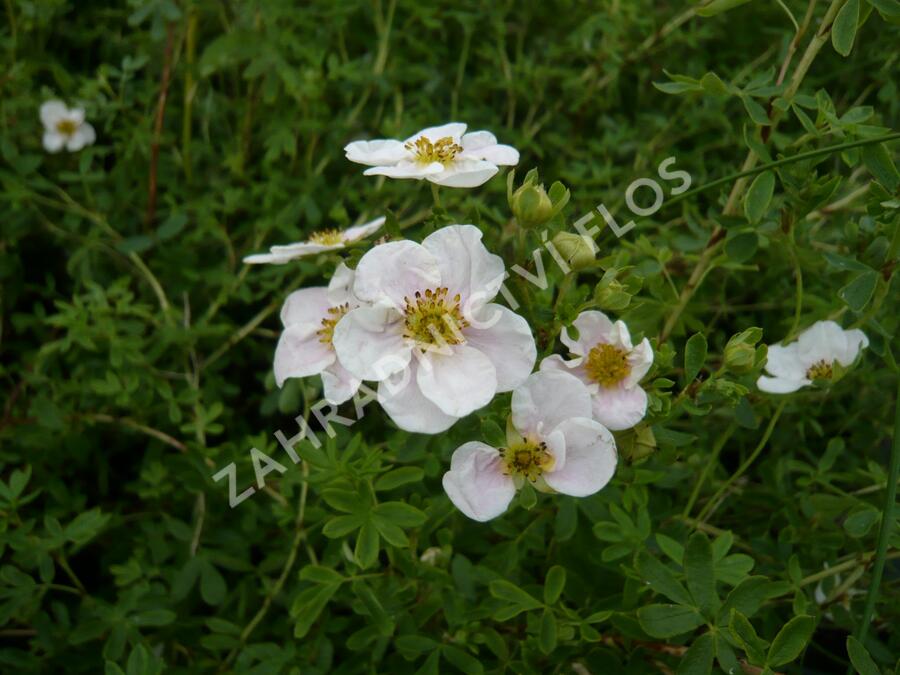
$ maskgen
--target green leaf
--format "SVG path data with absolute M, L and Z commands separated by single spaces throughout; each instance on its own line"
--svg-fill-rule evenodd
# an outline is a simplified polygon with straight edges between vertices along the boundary
M 354 554 L 357 561 L 363 569 L 370 567 L 375 564 L 378 555 L 380 539 L 378 531 L 376 527 L 372 521 L 367 521 L 362 527 L 358 534 Z
M 200 578 L 200 585 L 201 595 L 206 603 L 213 605 L 218 605 L 224 600 L 226 593 L 226 587 L 225 580 L 215 567 L 207 561 L 204 561 L 201 567 Z
M 364 514 L 353 514 L 351 515 L 343 515 L 333 518 L 326 523 L 322 531 L 325 536 L 331 538 L 339 538 L 345 536 L 359 528 L 365 522 L 366 518 Z
M 162 609 L 152 609 L 139 612 L 131 615 L 130 619 L 136 626 L 143 627 L 158 627 L 167 625 L 173 622 L 177 617 L 176 613 L 170 610 Z
M 847 652 L 854 667 L 859 675 L 881 675 L 881 672 L 873 660 L 864 646 L 854 636 L 848 636 L 846 643 Z
M 542 603 L 528 593 L 517 586 L 505 580 L 494 580 L 489 585 L 489 590 L 492 596 L 517 606 L 520 611 L 524 611 L 536 609 L 541 607 Z
M 374 514 L 389 521 L 401 527 L 415 527 L 423 524 L 427 519 L 426 514 L 420 510 L 410 505 L 400 502 L 394 501 L 376 505 L 372 510 Z
M 697 15 L 704 17 L 711 17 L 747 3 L 752 0 L 713 0 L 702 5 L 697 8 Z
M 710 633 L 705 633 L 694 641 L 692 645 L 684 655 L 677 670 L 677 675 L 708 675 L 712 669 L 714 654 L 714 640 Z
M 693 604 L 691 597 L 685 588 L 676 578 L 673 572 L 658 560 L 645 552 L 640 552 L 636 561 L 637 570 L 641 576 L 650 586 L 656 592 L 679 604 L 689 606 Z
M 660 638 L 667 638 L 686 633 L 692 631 L 704 623 L 703 616 L 694 608 L 680 605 L 668 604 L 651 604 L 640 608 L 637 612 L 638 619 L 642 629 L 649 635 Z
M 771 597 L 772 585 L 768 578 L 761 576 L 753 576 L 745 579 L 728 594 L 719 612 L 719 623 L 723 623 L 729 619 L 731 609 L 735 609 L 746 617 L 751 617 L 756 613 L 765 601 Z
M 855 538 L 860 538 L 866 535 L 871 529 L 880 519 L 881 513 L 878 509 L 868 505 L 850 513 L 845 520 L 843 526 L 848 535 Z
M 848 0 L 840 10 L 835 18 L 831 34 L 832 45 L 837 52 L 843 56 L 848 56 L 852 48 L 857 31 L 859 20 L 860 0 Z
M 441 653 L 444 658 L 464 673 L 475 675 L 481 675 L 484 671 L 483 666 L 479 660 L 458 647 L 450 645 L 443 645 L 441 648 Z
M 884 143 L 865 146 L 861 149 L 862 160 L 866 167 L 880 184 L 890 193 L 895 193 L 900 185 L 900 175 L 885 145 Z
M 685 385 L 693 382 L 703 365 L 705 361 L 707 353 L 707 341 L 704 335 L 700 333 L 696 333 L 689 338 L 686 343 L 684 360 L 685 374 Z
M 319 565 L 307 565 L 302 568 L 299 573 L 300 580 L 311 581 L 317 583 L 341 583 L 345 578 L 338 572 L 331 568 Z
M 873 271 L 861 273 L 845 286 L 839 290 L 838 295 L 854 312 L 860 312 L 868 304 L 872 297 L 878 280 L 878 273 Z
M 423 468 L 409 466 L 392 470 L 384 474 L 375 481 L 374 488 L 378 491 L 387 491 L 403 485 L 419 482 L 423 479 L 424 475 Z
M 732 609 L 729 624 L 729 631 L 736 642 L 746 653 L 751 663 L 760 664 L 765 660 L 765 650 L 768 643 L 760 638 L 747 618 L 736 609 Z
M 394 632 L 395 626 L 395 622 L 389 617 L 382 604 L 376 596 L 371 588 L 364 581 L 357 581 L 352 584 L 353 591 L 365 606 L 372 625 L 374 625 L 379 634 L 384 637 L 388 637 Z
M 688 588 L 698 607 L 704 612 L 708 612 L 717 600 L 715 585 L 713 554 L 709 539 L 702 532 L 696 532 L 690 538 L 685 549 L 684 566 Z
M 745 197 L 744 204 L 744 212 L 748 220 L 752 223 L 758 223 L 767 211 L 773 196 L 775 184 L 775 174 L 771 171 L 765 171 L 757 176 L 753 181 Z
M 793 618 L 780 630 L 773 641 L 768 653 L 766 664 L 772 668 L 780 667 L 796 659 L 809 642 L 815 628 L 815 620 L 810 616 L 801 615 Z
M 549 654 L 556 648 L 557 642 L 557 624 L 555 616 L 551 608 L 546 608 L 543 613 L 540 627 L 539 644 L 541 651 L 545 654 Z
M 559 565 L 555 565 L 548 570 L 545 580 L 543 595 L 544 597 L 544 603 L 550 605 L 555 603 L 559 598 L 565 586 L 566 580 L 566 570 Z
M 291 609 L 291 615 L 295 619 L 294 634 L 295 638 L 302 638 L 306 635 L 331 598 L 340 588 L 340 584 L 325 584 L 315 586 L 301 592 L 294 602 Z

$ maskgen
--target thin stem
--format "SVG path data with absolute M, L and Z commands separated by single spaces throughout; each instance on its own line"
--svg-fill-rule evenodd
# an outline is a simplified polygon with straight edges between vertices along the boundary
M 736 424 L 732 423 L 721 436 L 717 440 L 700 476 L 695 485 L 693 491 L 683 512 L 683 517 L 688 517 L 696 502 L 699 496 L 700 491 L 705 482 L 708 475 L 715 464 L 722 449 L 733 434 L 736 429 Z
M 895 517 L 894 513 L 896 504 L 898 475 L 900 475 L 900 376 L 897 377 L 898 384 L 895 399 L 895 412 L 892 448 L 887 482 L 887 486 L 876 550 L 876 556 L 861 622 L 857 625 L 856 636 L 859 641 L 864 643 L 872 618 L 887 556 L 887 552 Z
M 732 475 L 723 483 L 698 516 L 698 520 L 705 521 L 718 504 L 720 499 L 726 492 L 752 465 L 766 446 L 778 420 L 788 400 L 783 400 L 778 406 L 767 427 L 762 438 L 756 447 L 750 455 Z
M 430 183 L 430 186 L 435 206 L 438 209 L 443 209 L 440 197 L 439 189 L 438 185 L 434 183 Z

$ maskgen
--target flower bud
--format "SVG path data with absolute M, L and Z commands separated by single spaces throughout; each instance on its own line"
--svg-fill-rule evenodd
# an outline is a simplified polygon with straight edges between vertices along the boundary
M 517 221 L 524 228 L 538 227 L 549 220 L 553 213 L 553 203 L 541 183 L 526 182 L 513 193 L 510 206 Z
M 593 265 L 595 261 L 595 255 L 593 242 L 585 236 L 569 232 L 560 232 L 551 240 L 554 246 L 562 257 L 571 268 L 576 271 L 585 269 Z
M 756 360 L 756 344 L 761 337 L 762 331 L 758 328 L 751 328 L 735 335 L 729 340 L 724 350 L 725 364 L 728 370 L 735 374 L 744 374 L 750 372 L 754 367 Z

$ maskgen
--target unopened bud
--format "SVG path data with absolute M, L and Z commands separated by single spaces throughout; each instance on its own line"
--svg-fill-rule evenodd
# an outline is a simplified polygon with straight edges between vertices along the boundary
M 542 184 L 527 182 L 515 191 L 512 197 L 510 206 L 517 221 L 523 228 L 531 228 L 540 226 L 549 220 L 553 213 L 553 204 Z
M 592 266 L 595 261 L 595 255 L 593 242 L 584 236 L 569 232 L 561 232 L 554 236 L 552 243 L 562 257 L 573 270 L 582 270 Z
M 724 350 L 725 364 L 728 370 L 735 374 L 744 374 L 750 372 L 754 367 L 756 360 L 756 344 L 761 337 L 762 331 L 758 328 L 751 328 L 735 335 L 729 340 Z

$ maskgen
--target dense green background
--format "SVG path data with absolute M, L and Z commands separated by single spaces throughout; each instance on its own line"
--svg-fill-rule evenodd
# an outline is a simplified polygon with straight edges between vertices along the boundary
M 514 282 L 543 353 L 601 281 L 595 302 L 655 341 L 657 365 L 646 381 L 654 399 L 645 425 L 618 436 L 622 460 L 613 484 L 590 499 L 523 494 L 523 503 L 489 525 L 470 522 L 451 507 L 439 484 L 453 448 L 502 426 L 509 396 L 438 437 L 402 434 L 371 404 L 364 419 L 319 451 L 300 445 L 305 467 L 291 465 L 272 437 L 319 397 L 317 377 L 276 389 L 270 370 L 281 302 L 291 290 L 328 279 L 336 257 L 249 270 L 240 257 L 311 232 L 392 213 L 392 227 L 415 239 L 442 222 L 475 222 L 508 265 L 525 263 L 501 176 L 473 191 L 443 191 L 441 213 L 424 183 L 372 180 L 343 158 L 343 144 L 361 137 L 406 137 L 422 127 L 456 119 L 493 132 L 522 151 L 519 176 L 532 167 L 571 189 L 570 207 L 548 229 L 559 230 L 602 201 L 624 222 L 624 188 L 672 155 L 698 186 L 740 170 L 750 145 L 766 160 L 885 134 L 898 127 L 898 2 L 816 1 L 785 74 L 787 83 L 818 35 L 822 44 L 776 133 L 768 132 L 785 87 L 775 85 L 807 2 L 758 0 L 712 17 L 695 16 L 689 6 L 645 0 L 584 2 L 252 2 L 7 0 L 0 16 L 0 280 L 4 406 L 0 423 L 0 667 L 4 672 L 139 673 L 170 672 L 336 673 L 481 672 L 701 673 L 741 664 L 752 672 L 844 673 L 846 635 L 859 630 L 883 506 L 897 376 L 888 348 L 898 329 L 897 143 L 827 154 L 780 168 L 773 199 L 725 206 L 732 182 L 665 207 L 620 240 L 601 234 L 602 265 L 541 294 Z M 759 458 L 742 477 L 725 483 L 763 439 L 779 401 L 752 386 L 761 365 L 742 375 L 720 368 L 729 336 L 756 325 L 769 343 L 827 316 L 866 331 L 872 342 L 860 365 L 830 390 L 809 389 L 789 397 Z M 97 145 L 75 154 L 45 155 L 37 110 L 49 97 L 83 103 L 98 135 Z M 865 647 L 887 673 L 900 652 L 896 534 Z M 254 480 L 248 452 L 254 445 L 290 467 L 233 511 L 215 469 L 237 461 L 240 491 Z M 825 13 L 847 4 L 867 17 L 847 58 L 835 53 Z M 696 293 L 687 282 L 698 266 L 711 269 Z M 155 162 L 159 176 L 155 210 L 147 186 Z

